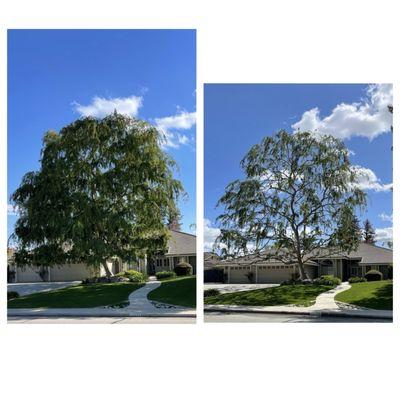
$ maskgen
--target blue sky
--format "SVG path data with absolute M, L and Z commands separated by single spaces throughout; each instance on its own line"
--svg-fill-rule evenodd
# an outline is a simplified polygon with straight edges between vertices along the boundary
M 177 177 L 182 181 L 189 199 L 181 204 L 183 230 L 190 231 L 190 225 L 196 222 L 195 201 L 195 142 L 196 30 L 10 30 L 8 34 L 8 196 L 16 189 L 25 173 L 39 168 L 39 160 L 43 134 L 50 129 L 57 130 L 81 116 L 88 115 L 102 117 L 115 109 L 135 117 L 147 120 L 156 125 L 165 133 L 164 147 L 175 159 L 179 166 Z M 8 234 L 12 232 L 16 217 L 9 206 L 8 219 Z
M 361 220 L 370 219 L 375 228 L 379 240 L 389 240 L 392 235 L 392 151 L 391 115 L 387 110 L 387 103 L 391 104 L 392 92 L 392 85 L 352 85 L 348 84 L 334 85 L 313 85 L 277 84 L 273 85 L 251 84 L 210 84 L 205 86 L 204 112 L 205 116 L 204 134 L 205 152 L 204 160 L 205 222 L 204 232 L 205 249 L 209 248 L 219 231 L 215 223 L 215 219 L 223 209 L 216 209 L 216 204 L 228 183 L 243 176 L 239 163 L 252 145 L 259 143 L 264 136 L 271 135 L 281 129 L 292 132 L 298 129 L 326 132 L 341 138 L 351 152 L 351 161 L 360 170 L 360 186 L 368 193 L 368 206 L 366 212 L 359 216 Z

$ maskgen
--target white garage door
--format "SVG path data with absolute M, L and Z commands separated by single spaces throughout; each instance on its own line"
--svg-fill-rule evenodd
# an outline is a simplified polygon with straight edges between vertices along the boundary
M 293 272 L 293 267 L 283 266 L 266 266 L 264 267 L 258 267 L 258 283 L 280 283 L 287 280 L 291 279 Z
M 230 270 L 230 283 L 245 283 L 243 284 L 249 283 L 249 278 L 245 275 L 250 272 L 252 268 L 248 267 L 231 267 Z
M 41 282 L 43 281 L 38 272 L 40 270 L 39 269 L 31 267 L 25 267 L 21 268 L 17 268 L 17 271 L 16 282 L 21 283 L 37 282 Z

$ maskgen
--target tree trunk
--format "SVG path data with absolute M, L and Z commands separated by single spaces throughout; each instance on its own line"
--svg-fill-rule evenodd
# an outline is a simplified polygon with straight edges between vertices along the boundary
M 301 261 L 297 263 L 299 264 L 298 265 L 300 277 L 301 280 L 309 279 L 307 274 L 304 268 L 303 262 Z
M 109 278 L 113 275 L 112 274 L 108 267 L 107 262 L 106 260 L 102 262 L 102 264 L 106 274 L 106 277 Z

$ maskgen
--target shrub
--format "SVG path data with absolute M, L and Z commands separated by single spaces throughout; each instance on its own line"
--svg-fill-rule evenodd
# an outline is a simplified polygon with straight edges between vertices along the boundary
M 174 268 L 174 272 L 175 272 L 177 276 L 184 276 L 191 275 L 192 273 L 192 266 L 189 264 L 185 262 L 181 262 Z
M 220 291 L 217 289 L 208 289 L 204 291 L 204 297 L 207 297 L 216 296 L 220 294 Z
M 19 294 L 17 292 L 13 291 L 8 291 L 7 294 L 7 300 L 11 300 L 19 297 Z
M 348 279 L 348 281 L 350 284 L 353 283 L 357 283 L 366 282 L 367 280 L 367 279 L 363 277 L 359 277 L 353 276 Z
M 130 282 L 137 283 L 142 283 L 146 281 L 147 280 L 147 276 L 141 272 L 134 270 L 126 270 L 128 271 L 123 271 L 117 274 L 116 275 L 120 277 L 128 278 Z
M 172 271 L 159 271 L 161 272 L 157 272 L 156 275 L 157 280 L 169 279 L 170 278 L 176 277 L 176 273 Z
M 380 271 L 374 270 L 369 270 L 365 275 L 366 280 L 369 281 L 378 281 L 383 279 L 383 275 Z
M 340 278 L 336 277 L 332 275 L 324 275 L 320 277 L 315 279 L 314 279 L 313 283 L 319 285 L 336 286 L 340 284 L 341 282 Z

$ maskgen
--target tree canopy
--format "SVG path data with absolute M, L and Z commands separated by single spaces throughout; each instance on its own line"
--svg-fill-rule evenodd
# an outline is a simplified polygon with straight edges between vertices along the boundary
M 362 234 L 364 242 L 370 244 L 375 244 L 375 230 L 371 222 L 367 219 L 366 219 L 364 223 L 363 236 Z
M 355 215 L 356 209 L 365 205 L 366 197 L 365 193 L 357 187 L 357 172 L 350 164 L 347 147 L 341 141 L 331 136 L 305 132 L 290 134 L 281 130 L 275 135 L 265 137 L 260 144 L 254 145 L 240 163 L 244 173 L 244 178 L 230 183 L 217 204 L 225 209 L 217 220 L 222 230 L 216 242 L 224 257 L 232 257 L 249 254 L 256 255 L 255 259 L 277 259 L 286 264 L 297 265 L 302 278 L 306 277 L 304 264 L 312 258 L 355 249 L 360 241 L 360 233 Z
M 160 148 L 161 137 L 157 129 L 146 122 L 115 113 L 101 120 L 92 118 L 80 119 L 61 129 L 59 133 L 52 131 L 45 133 L 39 171 L 29 172 L 24 176 L 20 185 L 10 198 L 17 207 L 20 215 L 15 227 L 18 248 L 14 259 L 19 266 L 28 264 L 49 266 L 70 262 L 83 262 L 95 266 L 103 264 L 108 272 L 105 261 L 110 257 L 117 256 L 126 261 L 165 250 L 168 239 L 167 218 L 177 211 L 176 202 L 183 193 L 182 184 L 172 176 L 176 166 L 174 160 Z

